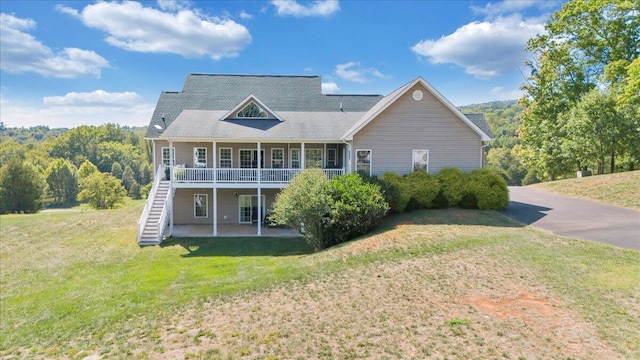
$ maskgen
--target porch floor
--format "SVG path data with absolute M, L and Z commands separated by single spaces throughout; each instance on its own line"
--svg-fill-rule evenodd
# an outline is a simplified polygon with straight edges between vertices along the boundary
M 257 236 L 257 226 L 246 224 L 218 224 L 218 237 L 248 237 Z M 174 225 L 173 230 L 173 236 L 176 237 L 186 238 L 191 237 L 212 237 L 213 231 L 213 225 Z M 291 229 L 274 228 L 263 226 L 261 231 L 263 237 L 299 237 L 300 234 Z

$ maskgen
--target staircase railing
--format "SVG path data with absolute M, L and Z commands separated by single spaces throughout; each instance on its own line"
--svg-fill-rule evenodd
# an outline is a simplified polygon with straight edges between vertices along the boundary
M 141 216 L 138 222 L 138 235 L 137 239 L 140 241 L 147 220 L 151 211 L 153 201 L 156 195 L 159 184 L 163 176 L 164 172 L 164 165 L 159 165 L 157 171 L 154 176 L 154 182 L 150 192 L 148 196 Z
M 164 201 L 165 207 L 164 205 L 160 217 L 155 225 L 157 229 L 157 239 L 158 243 L 161 243 L 163 238 L 166 226 L 168 222 L 168 217 L 170 214 L 171 210 L 169 207 L 169 198 L 172 193 L 172 189 L 169 190 Z

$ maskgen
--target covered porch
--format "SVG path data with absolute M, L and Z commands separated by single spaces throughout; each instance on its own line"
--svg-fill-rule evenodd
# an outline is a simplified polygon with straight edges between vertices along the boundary
M 217 237 L 256 237 L 260 236 L 265 237 L 298 237 L 301 235 L 292 229 L 285 228 L 281 228 L 262 226 L 261 236 L 257 234 L 256 226 L 248 224 L 217 224 Z M 174 225 L 173 230 L 173 237 L 182 238 L 205 237 L 213 237 L 213 230 L 211 225 Z

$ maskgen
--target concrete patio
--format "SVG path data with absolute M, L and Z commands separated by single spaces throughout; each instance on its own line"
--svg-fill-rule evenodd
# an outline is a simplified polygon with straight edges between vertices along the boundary
M 218 224 L 218 237 L 257 237 L 257 226 L 246 224 Z M 213 225 L 174 225 L 173 230 L 173 236 L 182 238 L 195 237 L 213 237 Z M 301 235 L 292 229 L 274 228 L 263 226 L 262 229 L 262 237 L 298 237 Z

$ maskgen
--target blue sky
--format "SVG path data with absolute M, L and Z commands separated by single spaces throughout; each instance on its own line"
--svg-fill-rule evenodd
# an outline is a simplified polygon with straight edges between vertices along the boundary
M 180 91 L 187 73 L 321 75 L 324 93 L 359 94 L 387 94 L 420 75 L 457 106 L 496 100 L 514 99 L 522 95 L 519 89 L 528 71 L 523 64 L 528 56 L 523 49 L 528 39 L 544 31 L 544 23 L 563 3 L 558 1 L 333 1 L 144 1 L 140 2 L 24 1 L 2 1 L 0 25 L 0 111 L 1 121 L 10 127 L 45 125 L 53 128 L 112 123 L 135 126 L 147 125 L 161 90 Z

